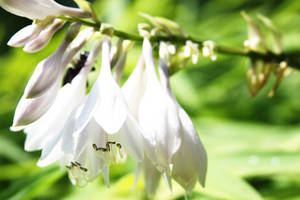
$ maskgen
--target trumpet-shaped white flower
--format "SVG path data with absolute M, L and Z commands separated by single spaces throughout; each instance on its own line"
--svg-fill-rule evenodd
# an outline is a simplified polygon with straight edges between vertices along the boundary
M 83 67 L 78 75 L 72 80 L 71 85 L 74 89 L 69 88 L 69 94 L 61 98 L 65 98 L 70 101 L 57 101 L 62 103 L 57 105 L 60 106 L 61 110 L 65 113 L 63 123 L 60 128 L 56 132 L 54 137 L 53 137 L 44 145 L 41 158 L 38 164 L 41 166 L 45 166 L 60 159 L 63 155 L 63 151 L 62 142 L 65 135 L 73 135 L 75 122 L 79 115 L 82 109 L 82 105 L 85 101 L 85 92 L 87 76 L 89 72 L 93 66 L 96 60 L 100 50 L 100 43 L 98 42 L 91 51 Z M 67 112 L 63 111 L 65 110 L 64 106 L 69 108 Z M 68 105 L 72 100 L 74 104 Z M 71 84 L 67 84 L 63 87 L 67 87 Z M 60 155 L 56 155 L 58 151 Z M 66 54 L 66 59 L 68 58 Z M 64 95 L 66 93 L 61 93 Z
M 122 88 L 122 91 L 125 97 L 129 107 L 135 118 L 136 119 L 138 120 L 139 116 L 139 110 L 141 98 L 143 97 L 145 90 L 147 77 L 145 73 L 145 63 L 144 56 L 142 55 L 137 64 L 137 65 L 126 82 L 124 84 Z
M 11 130 L 15 131 L 22 130 L 25 126 L 34 122 L 44 115 L 52 105 L 55 100 L 61 84 L 63 73 L 59 73 L 57 81 L 53 83 L 49 90 L 40 96 L 35 98 L 28 99 L 23 95 L 16 109 L 13 125 Z M 79 51 L 86 42 L 86 40 L 90 37 L 93 32 L 91 29 L 87 29 L 82 31 L 74 41 L 71 45 L 70 49 L 63 59 L 62 62 L 62 68 L 65 68 L 72 59 L 75 54 Z
M 160 60 L 159 64 L 160 82 L 157 80 L 151 46 L 149 40 L 145 37 L 143 52 L 141 59 L 129 78 L 124 85 L 122 90 L 132 111 L 139 120 L 144 132 L 145 142 L 145 151 L 146 155 L 143 164 L 144 169 L 146 190 L 149 195 L 153 195 L 157 188 L 162 173 L 171 190 L 171 183 L 170 178 L 174 178 L 178 183 L 188 191 L 192 190 L 197 180 L 204 186 L 207 164 L 206 153 L 194 127 L 186 112 L 182 109 L 176 100 L 171 90 L 169 80 L 167 67 L 167 62 L 164 50 L 166 50 L 163 45 L 160 50 Z M 146 69 L 144 60 L 146 60 Z
M 80 73 L 73 79 L 71 84 L 67 84 L 62 88 L 60 89 L 54 102 L 50 109 L 40 119 L 26 127 L 24 132 L 27 133 L 27 136 L 25 144 L 25 150 L 30 151 L 39 150 L 49 142 L 52 138 L 56 136 L 64 126 L 66 121 L 73 110 L 78 107 L 83 100 L 85 96 L 87 76 L 88 72 L 87 69 L 82 69 L 81 73 Z
M 55 19 L 49 26 L 40 33 L 37 37 L 25 44 L 25 46 L 23 50 L 30 53 L 39 51 L 41 49 L 47 45 L 51 39 L 54 34 L 65 24 L 65 20 Z
M 143 158 L 143 146 L 142 135 L 137 123 L 130 113 L 125 101 L 120 108 L 125 109 L 126 114 L 126 118 L 119 129 L 111 132 L 106 131 L 96 118 L 100 114 L 110 114 L 98 111 L 100 105 L 103 101 L 108 104 L 109 100 L 113 103 L 118 97 L 120 101 L 124 99 L 121 92 L 112 76 L 110 69 L 110 40 L 106 37 L 103 42 L 102 53 L 102 65 L 100 74 L 98 79 L 92 88 L 86 100 L 71 114 L 64 127 L 58 135 L 43 148 L 42 156 L 38 164 L 40 166 L 46 166 L 58 160 L 69 168 L 69 176 L 74 184 L 83 186 L 94 179 L 98 174 L 102 172 L 107 183 L 109 186 L 109 180 L 108 176 L 110 164 L 126 159 L 126 151 L 136 159 L 140 162 Z M 100 93 L 109 91 L 106 95 Z M 107 100 L 103 98 L 112 98 Z M 107 90 L 102 88 L 108 87 Z M 114 91 L 108 90 L 113 88 Z
M 57 83 L 53 85 L 52 86 L 48 92 L 36 98 L 30 99 L 25 98 L 24 94 L 19 102 L 15 111 L 13 122 L 13 124 L 11 128 L 12 131 L 17 131 L 21 130 L 27 125 L 34 122 L 47 112 L 47 111 L 51 106 L 56 97 L 56 93 L 59 89 L 60 85 Z
M 184 111 L 176 100 L 170 88 L 168 71 L 166 63 L 162 58 L 160 61 L 159 70 L 160 78 L 162 86 L 165 88 L 169 95 L 173 100 L 174 104 L 176 104 L 178 109 L 178 114 L 180 121 L 182 129 L 181 129 L 183 137 L 182 139 L 182 143 L 178 151 L 174 155 L 172 159 L 173 166 L 171 175 L 186 191 L 190 192 L 194 187 L 198 179 L 202 186 L 205 186 L 205 182 L 207 167 L 207 159 L 206 152 L 195 129 L 191 120 L 185 111 Z
M 169 175 L 171 170 L 172 160 L 174 155 L 180 147 L 182 141 L 181 126 L 177 106 L 170 97 L 161 85 L 157 78 L 156 74 L 152 49 L 149 39 L 145 38 L 143 45 L 143 55 L 145 60 L 146 66 L 147 81 L 144 95 L 140 102 L 139 115 L 139 122 L 143 130 L 146 143 L 145 148 L 148 156 L 159 171 L 163 173 L 170 187 Z
M 62 61 L 64 53 L 69 45 L 79 32 L 80 24 L 78 23 L 72 25 L 69 29 L 68 33 L 67 33 L 65 38 L 57 50 L 51 55 L 39 63 L 36 68 L 25 89 L 24 94 L 25 98 L 32 98 L 37 97 L 41 95 L 47 91 L 52 85 L 61 80 L 61 78 L 64 72 L 65 67 Z
M 16 15 L 32 19 L 37 19 L 42 20 L 49 16 L 53 16 L 66 15 L 74 17 L 90 17 L 91 14 L 83 10 L 77 8 L 73 8 L 61 5 L 57 3 L 53 0 L 26 0 L 26 2 L 23 1 L 25 0 L 1 0 L 0 2 L 0 6 L 7 11 L 12 13 Z

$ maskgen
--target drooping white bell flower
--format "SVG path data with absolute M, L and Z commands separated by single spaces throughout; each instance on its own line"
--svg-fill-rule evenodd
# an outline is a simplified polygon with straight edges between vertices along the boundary
M 53 84 L 49 90 L 40 96 L 36 98 L 28 99 L 23 95 L 16 109 L 13 125 L 11 128 L 12 131 L 18 131 L 24 129 L 26 125 L 30 124 L 38 120 L 41 116 L 45 114 L 52 105 L 55 99 L 60 87 L 63 73 L 59 73 L 58 80 Z M 80 50 L 87 40 L 93 33 L 92 29 L 86 29 L 81 32 L 78 36 L 72 43 L 69 50 L 63 59 L 62 64 L 62 69 L 66 67 L 68 63 L 70 63 L 75 54 Z
M 58 83 L 53 85 L 52 86 L 48 91 L 48 92 L 36 98 L 30 99 L 25 98 L 24 94 L 19 102 L 15 111 L 13 122 L 13 124 L 11 128 L 12 131 L 19 131 L 21 130 L 27 125 L 34 122 L 47 112 L 47 111 L 51 106 L 53 102 L 56 97 L 56 93 L 59 89 L 60 85 Z
M 101 83 L 102 87 L 109 87 L 109 84 L 116 84 L 114 79 L 110 79 L 106 82 L 98 82 L 103 72 L 108 76 L 112 77 L 111 71 L 105 69 L 106 67 L 110 69 L 110 66 L 106 66 L 109 60 L 110 42 L 108 38 L 103 40 L 103 46 L 102 69 L 98 79 L 92 88 L 87 98 L 78 109 L 71 114 L 59 136 L 53 139 L 43 150 L 41 158 L 37 165 L 42 166 L 46 166 L 60 159 L 61 164 L 67 166 L 69 170 L 69 176 L 74 184 L 81 186 L 83 186 L 94 179 L 98 174 L 102 172 L 106 181 L 107 185 L 109 185 L 109 168 L 110 164 L 126 159 L 126 151 L 138 161 L 143 160 L 143 145 L 142 136 L 137 123 L 131 115 L 127 114 L 126 119 L 121 128 L 112 134 L 108 134 L 100 124 L 95 119 L 94 113 L 97 109 L 99 98 L 103 98 L 110 97 L 103 94 L 100 96 L 98 93 L 104 91 L 99 89 Z M 120 89 L 116 89 L 115 93 L 122 95 Z M 114 81 L 111 83 L 108 81 Z
M 178 109 L 176 105 L 161 85 L 157 77 L 151 44 L 148 38 L 145 37 L 143 45 L 143 55 L 145 60 L 146 66 L 147 81 L 144 95 L 140 102 L 139 117 L 139 122 L 143 130 L 145 141 L 145 152 L 151 160 L 153 164 L 164 176 L 170 189 L 171 189 L 170 175 L 173 157 L 180 147 L 182 140 L 182 130 L 178 113 Z
M 29 151 L 38 150 L 42 148 L 46 143 L 62 129 L 71 112 L 82 102 L 85 96 L 86 81 L 87 77 L 87 73 L 83 71 L 83 72 L 76 76 L 73 80 L 71 84 L 67 84 L 59 90 L 58 94 L 52 106 L 45 115 L 34 123 L 26 127 L 24 132 L 27 134 L 25 145 L 25 150 Z
M 36 22 L 33 22 L 32 24 L 25 27 L 20 30 L 12 36 L 8 42 L 8 45 L 14 47 L 19 47 L 23 46 L 34 39 L 40 34 L 43 29 L 53 22 L 53 19 L 47 19 L 43 20 L 40 20 Z
M 32 98 L 37 97 L 41 95 L 47 91 L 51 86 L 60 80 L 61 76 L 64 72 L 65 66 L 62 65 L 62 61 L 64 53 L 72 41 L 78 33 L 81 25 L 80 23 L 76 23 L 71 25 L 64 39 L 58 49 L 51 55 L 42 61 L 38 64 L 25 89 L 24 94 L 25 98 Z
M 160 59 L 159 67 L 159 71 L 161 83 L 164 88 L 177 106 L 178 110 L 178 114 L 180 121 L 182 129 L 181 129 L 183 137 L 182 139 L 182 143 L 178 151 L 174 155 L 172 159 L 173 166 L 171 175 L 186 191 L 190 192 L 194 187 L 197 181 L 198 180 L 204 188 L 207 168 L 207 159 L 206 152 L 195 129 L 191 120 L 185 111 L 181 107 L 175 98 L 171 90 L 169 79 L 168 69 L 166 63 L 164 59 Z
M 147 77 L 145 71 L 145 65 L 144 56 L 142 55 L 139 60 L 135 68 L 129 77 L 122 87 L 122 91 L 124 95 L 130 109 L 136 120 L 138 120 L 139 110 L 141 98 L 143 97 L 145 90 Z
M 30 53 L 39 51 L 40 50 L 48 44 L 52 37 L 65 23 L 65 21 L 60 19 L 55 19 L 52 24 L 51 24 L 38 35 L 38 37 L 37 37 L 25 44 L 25 46 L 23 50 Z
M 121 132 L 123 131 L 127 134 L 132 131 L 125 131 L 123 129 L 130 128 L 131 124 L 135 124 L 134 118 L 132 117 L 125 99 L 118 85 L 114 79 L 112 75 L 110 61 L 110 40 L 107 36 L 103 39 L 102 52 L 102 61 L 101 70 L 98 78 L 94 84 L 88 96 L 88 99 L 83 112 L 79 120 L 78 125 L 80 127 L 84 126 L 93 117 L 105 131 L 109 134 L 114 134 L 120 131 Z M 139 152 L 135 152 L 138 153 L 138 157 L 142 157 Z M 131 128 L 135 128 L 139 126 L 135 126 Z M 139 134 L 136 138 L 140 138 Z M 139 142 L 136 141 L 138 145 Z
M 37 19 L 42 20 L 49 16 L 54 16 L 65 15 L 73 17 L 82 18 L 89 17 L 92 15 L 91 14 L 83 10 L 77 8 L 73 8 L 61 5 L 57 3 L 53 0 L 26 0 L 26 2 L 23 1 L 25 0 L 0 0 L 0 6 L 7 11 L 13 14 L 31 19 Z
M 71 90 L 69 88 L 69 93 L 66 97 L 62 92 L 63 98 L 61 99 L 65 98 L 69 101 L 57 101 L 61 103 L 57 106 L 61 106 L 62 112 L 64 112 L 64 106 L 68 107 L 68 112 L 65 112 L 63 123 L 61 126 L 53 135 L 43 147 L 42 154 L 38 165 L 42 166 L 46 166 L 58 160 L 63 156 L 64 156 L 63 152 L 63 148 L 67 149 L 73 149 L 74 142 L 72 143 L 73 140 L 68 138 L 70 143 L 65 146 L 69 147 L 62 147 L 63 139 L 69 136 L 72 138 L 72 134 L 76 131 L 75 126 L 76 121 L 82 109 L 82 105 L 85 101 L 85 96 L 86 96 L 85 92 L 86 84 L 88 73 L 91 69 L 95 63 L 99 53 L 101 44 L 100 42 L 97 42 L 91 51 L 87 59 L 85 64 L 78 75 L 73 79 L 70 86 L 73 86 Z M 74 103 L 69 106 L 70 101 Z M 67 153 L 72 153 L 72 150 L 71 150 Z M 60 155 L 56 155 L 58 151 Z M 84 127 L 81 129 L 84 130 Z M 77 98 L 73 97 L 77 96 Z M 68 86 L 69 84 L 65 85 Z

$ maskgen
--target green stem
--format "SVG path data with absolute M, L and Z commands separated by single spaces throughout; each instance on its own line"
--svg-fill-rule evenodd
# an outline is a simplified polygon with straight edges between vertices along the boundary
M 248 57 L 254 59 L 260 59 L 266 61 L 273 61 L 277 62 L 286 61 L 288 62 L 290 66 L 296 69 L 300 69 L 300 58 L 300 52 L 293 52 L 285 54 L 275 54 L 271 52 L 263 53 L 251 51 L 218 45 L 217 44 L 215 48 L 218 54 L 223 54 L 241 56 Z M 185 44 L 189 40 L 199 45 L 199 49 L 203 47 L 203 41 L 194 38 L 189 36 L 189 37 L 178 36 L 173 35 L 173 36 L 151 36 L 151 42 L 156 43 L 154 42 L 166 41 L 179 44 Z M 132 34 L 119 30 L 115 29 L 113 35 L 118 37 L 124 39 L 140 42 L 144 41 L 142 37 L 138 35 Z M 87 26 L 93 27 L 97 30 L 99 30 L 101 26 L 101 22 L 97 22 L 89 21 L 81 19 L 61 16 L 60 19 L 66 20 L 72 22 L 80 22 Z

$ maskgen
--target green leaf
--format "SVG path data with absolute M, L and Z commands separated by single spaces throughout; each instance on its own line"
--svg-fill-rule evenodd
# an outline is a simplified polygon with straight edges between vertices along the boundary
M 37 196 L 50 187 L 60 178 L 64 175 L 65 172 L 57 167 L 49 167 L 51 168 L 46 168 L 43 172 L 37 175 L 26 178 L 20 179 L 14 182 L 11 186 L 4 190 L 0 194 L 0 199 L 19 200 L 28 200 L 32 199 Z

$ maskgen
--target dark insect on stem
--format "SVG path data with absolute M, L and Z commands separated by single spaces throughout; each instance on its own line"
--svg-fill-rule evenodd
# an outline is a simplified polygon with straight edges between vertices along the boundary
M 66 85 L 67 83 L 71 83 L 74 78 L 79 74 L 80 70 L 84 67 L 88 57 L 89 53 L 90 52 L 85 51 L 80 54 L 79 58 L 76 59 L 72 61 L 72 65 L 74 65 L 68 69 L 63 79 L 63 85 Z

